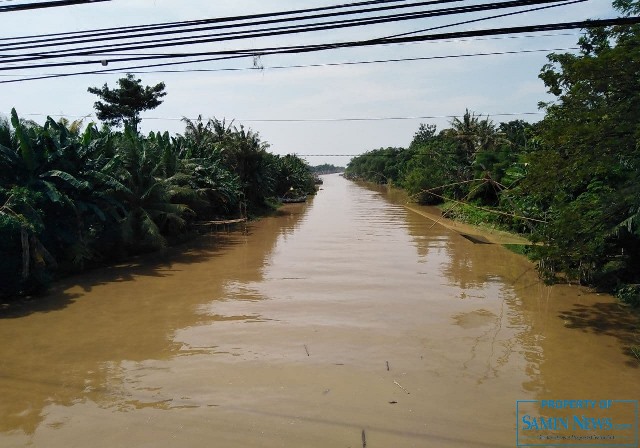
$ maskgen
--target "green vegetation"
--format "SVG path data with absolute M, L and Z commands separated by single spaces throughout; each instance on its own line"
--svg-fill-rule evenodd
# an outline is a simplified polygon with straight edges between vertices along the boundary
M 163 102 L 159 99 L 166 95 L 164 82 L 152 87 L 147 86 L 143 87 L 140 79 L 136 79 L 132 74 L 127 74 L 125 78 L 119 79 L 118 84 L 119 88 L 111 89 L 105 83 L 102 88 L 88 87 L 88 92 L 96 95 L 105 102 L 98 101 L 94 103 L 98 119 L 106 123 L 111 126 L 118 126 L 122 125 L 132 128 L 135 132 L 140 121 L 140 112 L 158 107 Z
M 408 148 L 383 148 L 371 151 L 352 160 L 346 170 L 345 176 L 381 183 L 392 183 L 407 190 L 416 201 L 425 204 L 444 204 L 446 214 L 475 224 L 483 223 L 523 233 L 538 243 L 526 252 L 537 262 L 540 273 L 548 281 L 568 280 L 596 286 L 616 293 L 622 301 L 636 306 L 640 304 L 638 288 L 640 281 L 640 88 L 638 76 L 640 69 L 640 27 L 635 25 L 595 29 L 586 32 L 579 41 L 580 51 L 576 54 L 550 54 L 539 76 L 556 100 L 540 106 L 546 111 L 545 119 L 534 125 L 519 120 L 495 125 L 490 119 L 467 111 L 461 119 L 451 120 L 449 128 L 437 133 L 434 125 L 421 125 Z M 640 13 L 638 3 L 622 0 L 613 3 L 625 14 Z
M 439 204 L 449 201 L 445 211 L 471 223 L 483 222 L 506 228 L 521 230 L 524 221 L 514 213 L 513 199 L 505 193 L 521 180 L 520 175 L 525 165 L 524 157 L 530 150 L 535 126 L 520 120 L 495 125 L 488 117 L 483 118 L 467 110 L 461 119 L 453 119 L 450 128 L 437 132 L 434 125 L 421 124 L 408 148 L 381 148 L 352 159 L 345 172 L 346 177 L 381 183 L 389 183 L 404 188 L 416 202 L 423 204 Z
M 313 172 L 317 174 L 330 174 L 343 172 L 345 169 L 344 167 L 336 166 L 332 164 L 320 164 L 322 165 L 313 166 L 311 167 L 312 171 Z
M 0 261 L 0 297 L 12 298 L 38 292 L 58 276 L 135 254 L 159 249 L 192 235 L 198 221 L 251 216 L 263 212 L 285 192 L 294 191 L 307 195 L 315 192 L 311 170 L 303 160 L 291 154 L 283 157 L 267 152 L 268 145 L 253 131 L 214 120 L 187 120 L 184 135 L 171 136 L 167 133 L 152 133 L 145 137 L 136 133 L 137 115 L 122 115 L 125 131 L 117 132 L 91 124 L 82 130 L 81 123 L 48 118 L 43 126 L 19 118 L 13 109 L 10 120 L 0 120 L 0 249 L 3 255 Z
M 503 247 L 514 253 L 521 255 L 528 256 L 530 252 L 531 246 L 527 245 L 513 244 L 503 244 Z

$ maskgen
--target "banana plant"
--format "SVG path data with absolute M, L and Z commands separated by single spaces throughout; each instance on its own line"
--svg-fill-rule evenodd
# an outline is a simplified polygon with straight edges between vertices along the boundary
M 186 224 L 184 216 L 192 212 L 187 205 L 182 203 L 172 203 L 171 198 L 173 185 L 166 175 L 166 167 L 163 161 L 161 146 L 152 144 L 140 137 L 132 130 L 126 129 L 121 145 L 118 149 L 118 155 L 122 162 L 122 169 L 120 175 L 121 188 L 116 191 L 116 195 L 126 207 L 126 214 L 121 223 L 124 237 L 129 244 L 143 248 L 149 248 L 153 249 L 165 247 L 168 242 L 162 232 L 169 232 L 183 228 Z

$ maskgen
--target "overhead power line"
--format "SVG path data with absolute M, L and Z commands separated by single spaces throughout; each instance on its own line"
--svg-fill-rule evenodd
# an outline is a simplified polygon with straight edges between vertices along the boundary
M 195 21 L 171 22 L 163 24 L 134 26 L 116 28 L 80 31 L 80 32 L 6 38 L 0 39 L 0 42 L 7 41 L 16 41 L 12 43 L 0 44 L 0 48 L 9 49 L 21 49 L 68 45 L 82 43 L 102 41 L 106 36 L 111 36 L 111 40 L 124 40 L 139 39 L 143 37 L 160 36 L 179 33 L 186 33 L 252 27 L 290 22 L 307 21 L 344 16 L 368 14 L 399 9 L 415 8 L 425 6 L 433 6 L 438 4 L 459 2 L 465 0 L 431 0 L 431 1 L 380 7 L 372 7 L 327 13 L 316 13 L 309 15 L 297 15 L 297 14 L 349 7 L 353 8 L 360 3 L 333 7 L 327 7 L 265 14 L 205 19 Z M 386 1 L 382 3 L 398 3 Z M 271 17 L 276 19 L 263 20 Z M 368 5 L 373 2 L 363 2 Z M 31 38 L 38 38 L 35 40 L 27 40 Z
M 276 70 L 302 68 L 310 68 L 344 66 L 377 64 L 384 63 L 413 62 L 418 61 L 439 60 L 472 57 L 524 54 L 539 53 L 543 52 L 547 53 L 554 52 L 578 50 L 578 47 L 564 47 L 566 48 L 535 49 L 476 53 L 408 58 L 403 58 L 357 61 L 353 61 L 329 63 L 306 64 L 290 65 L 255 67 L 236 67 L 212 69 L 155 70 L 143 71 L 135 71 L 135 73 L 142 74 L 169 73 L 201 73 L 224 72 L 249 71 Z M 35 77 L 23 78 L 1 81 L 0 84 L 26 81 L 30 80 L 55 78 L 79 75 L 79 74 L 90 75 L 95 75 L 109 73 L 119 74 L 132 73 L 130 69 L 113 69 L 66 74 L 46 74 Z M 13 76 L 11 75 L 0 75 L 1 76 Z
M 207 69 L 167 70 L 141 71 L 139 69 L 144 69 L 215 61 L 218 58 L 207 58 L 197 60 L 150 64 L 146 64 L 141 66 L 134 66 L 61 74 L 47 74 L 34 77 L 24 78 L 18 78 L 6 82 L 18 82 L 32 80 L 82 75 L 93 75 L 107 73 L 120 73 L 124 72 L 147 73 L 171 73 L 200 71 L 204 72 L 250 70 L 260 70 L 265 67 L 254 67 Z M 483 17 L 476 19 L 457 22 L 430 28 L 421 31 L 427 31 L 460 25 L 531 12 L 582 2 L 587 0 L 571 0 L 561 3 L 557 3 L 540 7 L 526 9 L 508 13 Z M 555 34 L 512 36 L 491 36 L 485 39 L 509 39 L 575 35 L 572 33 L 553 33 Z M 449 42 L 473 40 L 486 40 L 482 38 L 474 38 L 470 39 L 457 39 L 445 40 L 445 42 Z M 266 67 L 271 69 L 307 67 L 303 65 L 301 66 L 284 66 Z M 334 64 L 314 64 L 306 65 L 309 67 L 317 66 L 348 65 L 340 63 Z M 407 35 L 415 34 L 420 31 L 418 31 L 387 37 L 397 37 Z M 379 61 L 362 61 L 354 63 L 376 63 Z M 550 51 L 561 51 L 573 49 L 574 48 L 564 49 L 556 49 Z M 398 62 L 402 60 L 390 60 L 387 62 Z M 4 75 L 0 74 L 0 76 L 17 76 L 15 75 Z M 377 2 L 363 2 L 366 3 L 379 3 Z M 153 55 L 146 54 L 148 57 Z M 414 60 L 410 58 L 408 60 Z
M 0 42 L 7 40 L 22 40 L 42 37 L 51 38 L 61 36 L 94 35 L 103 32 L 129 32 L 150 29 L 159 29 L 210 23 L 219 22 L 225 22 L 291 15 L 322 11 L 348 8 L 378 4 L 404 3 L 407 0 L 371 0 L 331 6 L 303 9 L 248 15 L 215 18 L 185 21 L 181 21 L 118 27 L 59 33 L 54 33 L 4 38 L 0 38 Z
M 328 67 L 375 64 L 384 63 L 408 62 L 475 57 L 524 54 L 545 52 L 544 53 L 578 50 L 578 47 L 567 47 L 565 48 L 541 49 L 518 50 L 495 52 L 472 53 L 468 54 L 449 55 L 422 57 L 375 60 L 359 61 L 354 61 L 330 63 L 306 64 L 278 66 L 254 67 L 245 67 L 210 69 L 163 70 L 158 70 L 136 73 L 182 73 L 205 72 L 245 71 L 275 70 L 284 69 Z M 111 72 L 114 73 L 130 73 L 128 72 Z
M 112 0 L 57 0 L 55 1 L 45 1 L 34 3 L 11 5 L 0 6 L 0 12 L 13 12 L 48 8 L 69 6 L 87 4 L 110 1 Z
M 145 69 L 150 68 L 171 66 L 215 61 L 218 58 L 207 58 L 197 60 L 150 64 L 139 66 L 133 66 L 63 74 L 50 74 L 27 78 L 19 78 L 6 82 L 16 82 L 39 79 L 42 79 L 89 74 L 87 75 L 106 73 L 120 73 L 124 72 L 149 73 L 186 72 L 198 70 L 160 70 L 143 72 L 138 69 L 142 68 Z M 556 3 L 539 7 L 526 9 L 508 13 L 483 17 L 476 19 L 452 23 L 431 28 L 422 31 L 435 30 L 458 25 L 488 20 L 551 8 L 558 7 L 581 2 L 586 0 L 571 0 L 560 3 Z M 489 39 L 505 39 L 542 37 L 564 35 L 572 35 L 572 33 L 555 33 L 555 34 L 520 36 L 493 36 L 487 38 Z M 245 68 L 238 68 L 224 69 L 217 69 L 220 71 L 229 71 L 244 70 Z M 481 38 L 474 38 L 472 39 L 453 39 L 448 41 L 484 40 Z M 416 31 L 399 35 L 389 36 L 394 37 L 418 33 Z M 252 67 L 247 69 L 260 69 L 260 67 Z M 205 70 L 202 71 L 216 71 L 216 69 Z M 380 3 L 379 2 L 363 2 L 366 3 Z M 272 68 L 286 68 L 284 67 L 269 67 Z M 361 63 L 369 63 L 367 60 Z M 146 54 L 148 57 L 153 55 Z
M 569 1 L 566 1 L 562 3 L 557 3 L 549 5 L 506 13 L 484 17 L 457 22 L 428 28 L 404 33 L 391 35 L 385 37 L 390 38 L 411 35 L 448 28 L 454 26 L 465 25 L 498 18 L 502 18 L 525 13 L 532 12 L 574 4 L 585 2 L 589 0 L 573 0 Z
M 458 14 L 552 3 L 557 3 L 561 0 L 513 0 L 504 2 L 498 2 L 425 11 L 405 13 L 328 22 L 261 29 L 256 31 L 248 31 L 169 38 L 137 42 L 113 43 L 61 50 L 41 51 L 37 53 L 22 53 L 18 55 L 4 55 L 1 63 L 13 63 L 53 59 L 63 57 L 94 56 L 116 51 L 123 51 L 142 50 L 209 43 L 227 42 L 233 40 L 262 38 L 319 31 L 325 31 L 356 26 L 361 26 L 427 18 Z M 10 49 L 26 49 L 28 46 L 18 46 Z M 431 3 L 448 2 L 452 0 L 438 0 Z M 100 38 L 96 41 L 103 41 L 107 39 Z
M 411 36 L 407 36 L 335 43 L 243 49 L 183 53 L 135 57 L 119 58 L 113 60 L 119 62 L 186 58 L 210 56 L 217 56 L 214 60 L 223 60 L 280 54 L 297 54 L 331 50 L 341 48 L 350 48 L 414 42 L 434 41 L 461 38 L 542 32 L 621 25 L 630 25 L 640 23 L 640 17 L 627 17 L 621 18 L 560 23 L 498 28 Z M 95 64 L 95 61 L 75 61 L 71 62 L 43 63 L 23 66 L 0 67 L 0 71 L 53 67 L 73 66 Z

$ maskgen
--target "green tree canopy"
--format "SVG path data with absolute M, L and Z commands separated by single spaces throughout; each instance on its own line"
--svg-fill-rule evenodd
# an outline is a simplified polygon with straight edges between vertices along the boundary
M 564 272 L 567 276 L 586 282 L 605 283 L 628 282 L 637 283 L 640 264 L 640 128 L 640 88 L 638 74 L 640 67 L 640 27 L 636 25 L 589 30 L 580 41 L 581 51 L 577 54 L 551 54 L 540 76 L 557 100 L 545 106 L 547 114 L 541 125 L 542 147 L 529 156 L 529 171 L 521 186 L 522 190 L 546 212 L 547 225 L 541 227 L 537 235 L 545 244 L 536 248 L 544 273 Z
M 88 87 L 88 92 L 96 95 L 103 100 L 94 103 L 98 119 L 112 126 L 119 126 L 123 124 L 128 127 L 137 132 L 137 127 L 141 120 L 139 115 L 142 111 L 154 109 L 159 106 L 162 102 L 161 98 L 166 95 L 165 88 L 165 84 L 162 82 L 152 87 L 146 86 L 142 86 L 140 79 L 136 79 L 132 74 L 127 74 L 125 78 L 118 79 L 118 88 L 110 89 L 105 82 L 102 88 L 92 87 Z

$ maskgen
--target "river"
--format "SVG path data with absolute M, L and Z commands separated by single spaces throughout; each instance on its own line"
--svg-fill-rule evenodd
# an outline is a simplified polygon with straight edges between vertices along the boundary
M 576 286 L 544 286 L 529 261 L 495 244 L 476 244 L 408 209 L 385 193 L 363 187 L 331 174 L 318 195 L 305 204 L 286 204 L 277 215 L 249 224 L 245 231 L 219 232 L 182 247 L 63 280 L 33 307 L 17 309 L 0 319 L 0 447 L 364 447 L 515 447 L 517 400 L 635 400 L 640 397 L 639 362 L 630 348 L 637 343 L 638 323 L 609 296 L 596 294 Z M 616 419 L 625 418 L 622 411 L 612 411 Z

